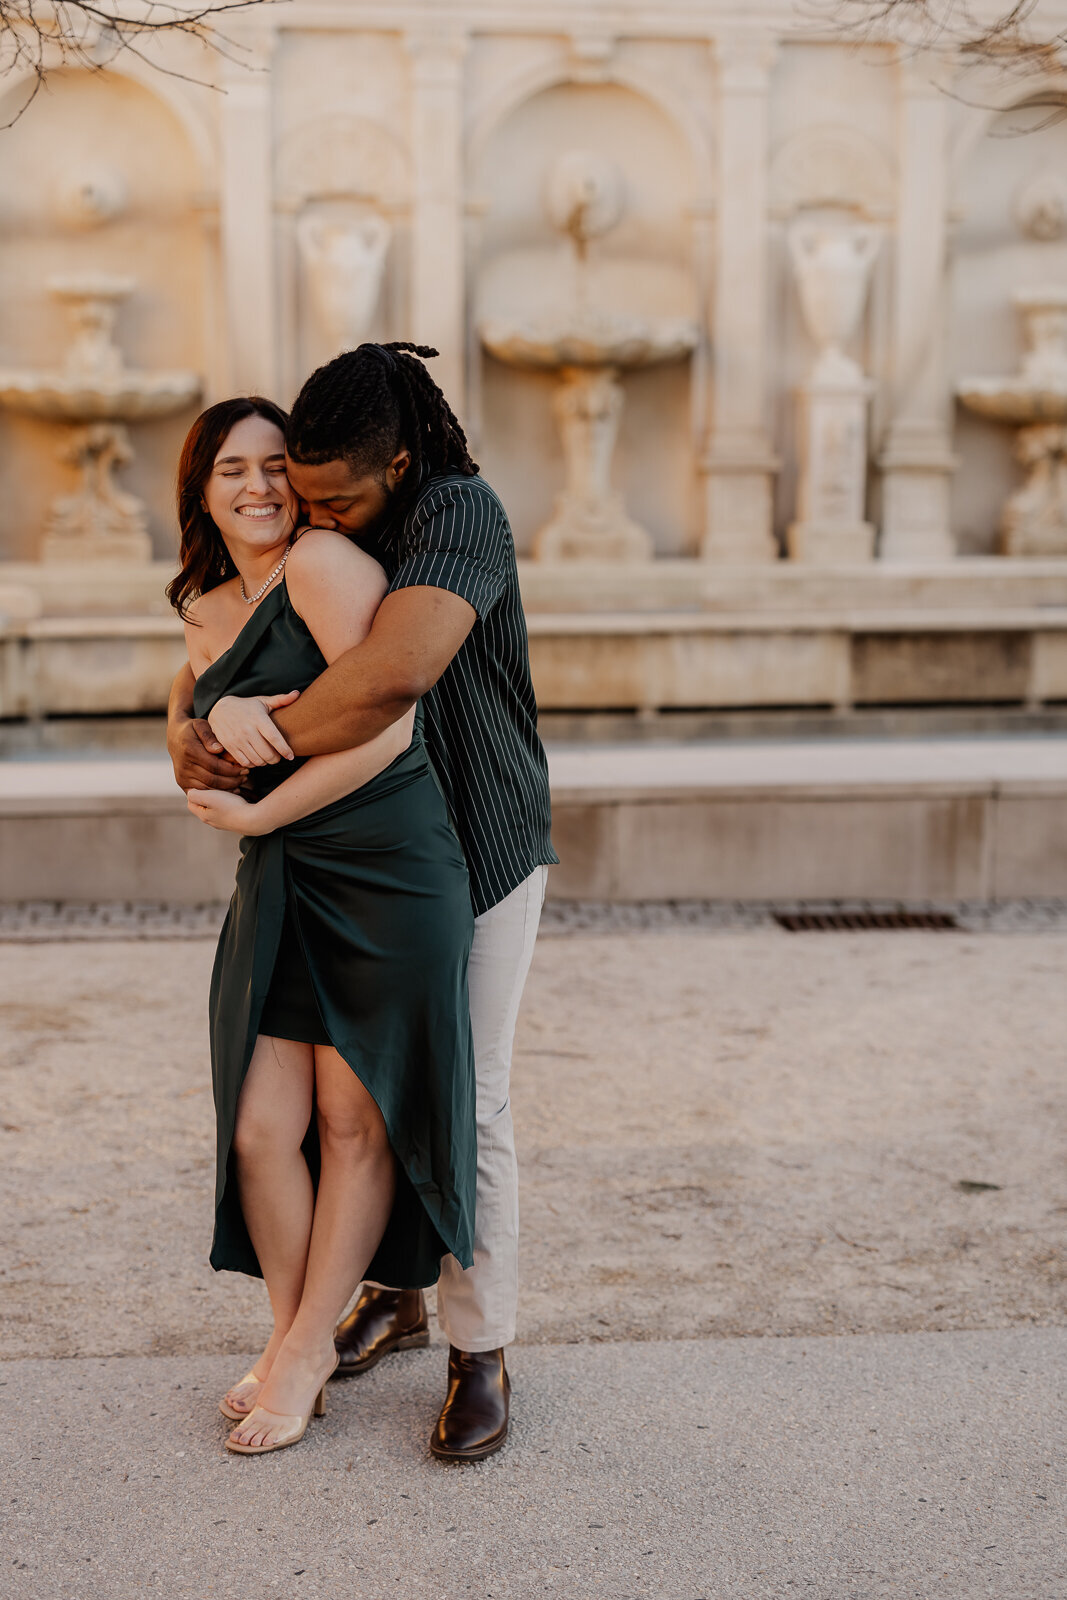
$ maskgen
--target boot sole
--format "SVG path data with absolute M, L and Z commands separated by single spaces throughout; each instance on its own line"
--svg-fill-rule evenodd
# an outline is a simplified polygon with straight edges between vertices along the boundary
M 429 1331 L 425 1330 L 400 1337 L 359 1362 L 349 1365 L 343 1363 L 339 1364 L 334 1374 L 334 1378 L 359 1376 L 369 1371 L 389 1354 L 410 1349 L 419 1349 L 428 1347 L 430 1343 Z
M 465 1451 L 449 1450 L 438 1445 L 431 1439 L 430 1448 L 431 1454 L 438 1460 L 461 1463 L 481 1460 L 500 1450 L 507 1440 L 509 1428 L 505 1427 L 501 1433 L 483 1445 Z

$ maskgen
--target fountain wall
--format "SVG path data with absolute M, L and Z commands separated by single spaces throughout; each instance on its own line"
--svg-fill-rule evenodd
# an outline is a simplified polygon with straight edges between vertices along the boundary
M 873 45 L 861 52 L 797 29 L 791 0 L 750 8 L 666 0 L 653 9 L 443 1 L 295 0 L 233 18 L 228 56 L 213 60 L 180 40 L 160 49 L 171 77 L 122 59 L 105 74 L 60 73 L 4 138 L 0 183 L 0 367 L 28 372 L 62 366 L 71 330 L 47 284 L 57 275 L 118 274 L 136 284 L 117 312 L 115 339 L 126 364 L 148 374 L 182 368 L 199 376 L 204 401 L 258 389 L 288 403 L 310 368 L 360 338 L 412 337 L 440 348 L 435 368 L 513 520 L 545 704 L 580 704 L 597 660 L 595 704 L 684 704 L 689 682 L 711 703 L 846 703 L 861 682 L 872 697 L 966 698 L 967 654 L 958 637 L 1025 637 L 1043 607 L 1042 667 L 1023 670 L 1006 643 L 1001 699 L 1067 697 L 1067 669 L 1046 637 L 1067 591 L 1067 545 L 1040 562 L 999 555 L 1001 507 L 1023 480 L 1013 425 L 964 410 L 955 395 L 971 378 L 1019 373 L 1024 349 L 1016 291 L 1067 284 L 1067 123 L 1057 120 L 1017 138 L 1019 81 L 954 84 L 952 64 Z M 132 685 L 125 699 L 108 677 L 112 704 L 155 704 L 171 656 L 161 593 L 176 546 L 170 501 L 177 448 L 194 409 L 128 425 L 134 459 L 116 470 L 121 486 L 145 501 L 155 563 L 100 564 L 90 547 L 75 571 L 40 563 L 49 504 L 75 487 L 62 424 L 0 411 L 0 598 L 11 630 L 65 627 L 83 641 L 34 681 L 55 684 L 100 653 L 97 617 L 120 611 Z M 617 414 L 584 420 L 589 448 L 609 448 L 608 481 L 619 512 L 652 544 L 653 560 L 536 561 L 535 548 L 572 471 L 558 412 L 564 383 Z M 580 370 L 503 357 L 485 336 L 486 296 L 519 327 L 540 308 L 517 258 L 545 262 L 544 284 L 565 281 L 580 243 L 591 311 L 612 313 Z M 578 155 L 615 174 L 619 201 L 610 223 L 581 237 L 549 203 L 553 172 Z M 849 239 L 868 239 L 852 317 L 834 333 L 798 284 L 800 236 L 816 274 L 840 271 Z M 805 505 L 849 506 L 853 542 L 812 537 Z M 668 645 L 612 618 L 650 613 L 688 617 Z M 936 637 L 957 674 L 929 675 L 905 639 Z M 815 403 L 814 374 L 848 370 L 849 404 Z M 91 678 L 37 693 L 38 710 L 94 699 Z M 863 638 L 881 638 L 893 669 L 873 670 Z M 578 326 L 561 288 L 559 351 Z M 585 635 L 571 619 L 593 611 L 608 617 Z M 0 715 L 34 701 L 25 686 Z M 9 85 L 0 116 L 26 91 Z

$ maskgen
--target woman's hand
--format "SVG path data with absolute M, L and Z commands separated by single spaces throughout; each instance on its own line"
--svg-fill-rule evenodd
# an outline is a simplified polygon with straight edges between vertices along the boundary
M 261 815 L 257 804 L 249 802 L 239 795 L 219 790 L 190 790 L 187 795 L 188 810 L 202 822 L 217 829 L 253 837 L 268 830 L 261 825 Z
M 272 719 L 271 712 L 292 703 L 300 693 L 295 690 L 288 693 L 253 697 L 224 696 L 215 703 L 207 719 L 213 734 L 234 761 L 247 768 L 279 763 L 281 759 L 294 760 L 294 753 Z

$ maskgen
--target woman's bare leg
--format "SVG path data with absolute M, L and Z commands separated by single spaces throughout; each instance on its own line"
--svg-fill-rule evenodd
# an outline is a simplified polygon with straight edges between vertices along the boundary
M 395 1163 L 382 1117 L 374 1101 L 341 1056 L 330 1047 L 315 1046 L 315 1070 L 321 1168 L 301 1300 L 256 1403 L 266 1411 L 279 1416 L 306 1413 L 335 1362 L 333 1332 L 337 1319 L 366 1271 L 385 1229 L 395 1195 Z M 231 1437 L 242 1443 L 268 1443 L 271 1431 L 267 1420 L 255 1418 L 236 1427 Z
M 312 1226 L 314 1197 L 312 1180 L 301 1146 L 311 1117 L 314 1100 L 314 1049 L 313 1045 L 259 1035 L 238 1102 L 234 1138 L 235 1161 L 243 1215 L 264 1276 L 274 1317 L 274 1331 L 253 1370 L 264 1380 L 296 1314 L 302 1295 Z M 244 1410 L 258 1395 L 240 1392 L 239 1385 L 231 1395 L 231 1403 Z

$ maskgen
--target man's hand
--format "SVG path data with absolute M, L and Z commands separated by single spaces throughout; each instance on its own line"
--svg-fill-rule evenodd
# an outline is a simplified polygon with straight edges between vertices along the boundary
M 210 729 L 221 749 L 225 749 L 231 759 L 247 768 L 276 764 L 282 759 L 294 760 L 294 752 L 271 718 L 271 712 L 296 700 L 300 692 L 295 690 L 284 694 L 250 697 L 224 696 L 217 701 L 209 714 Z
M 176 784 L 185 791 L 218 789 L 231 791 L 239 789 L 247 777 L 247 770 L 230 760 L 205 719 L 173 716 L 168 726 L 168 752 L 172 761 Z

